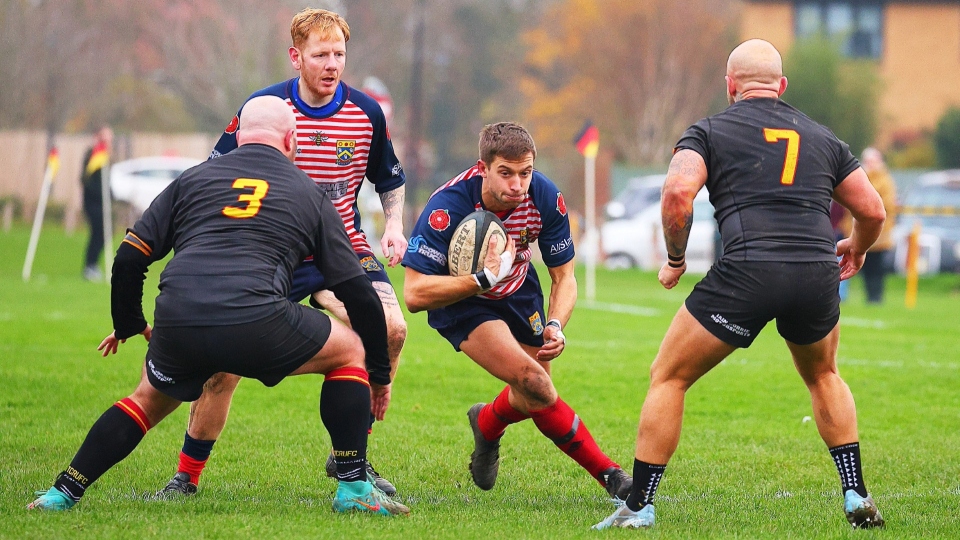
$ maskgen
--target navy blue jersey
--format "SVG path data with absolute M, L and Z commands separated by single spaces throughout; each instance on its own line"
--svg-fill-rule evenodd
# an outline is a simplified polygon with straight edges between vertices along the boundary
M 363 93 L 341 81 L 331 102 L 319 108 L 312 108 L 302 101 L 298 94 L 299 76 L 255 92 L 250 98 L 267 95 L 280 97 L 290 104 L 296 119 L 298 149 L 295 164 L 320 186 L 327 193 L 341 217 L 355 251 L 373 252 L 361 227 L 357 196 L 364 178 L 369 179 L 378 193 L 388 192 L 405 184 L 405 175 L 394 150 L 384 115 L 378 103 Z M 227 127 L 211 154 L 213 158 L 231 151 L 237 147 L 236 132 L 239 122 L 239 113 Z
M 574 249 L 566 206 L 561 192 L 552 181 L 538 171 L 534 171 L 528 192 L 518 207 L 500 217 L 508 233 L 516 243 L 517 255 L 509 275 L 481 297 L 494 300 L 507 297 L 517 291 L 526 279 L 532 257 L 529 245 L 538 241 L 544 262 L 549 267 L 560 266 L 574 259 Z M 413 229 L 407 252 L 402 264 L 426 275 L 449 275 L 447 260 L 448 247 L 455 228 L 468 214 L 484 208 L 481 197 L 482 178 L 477 167 L 473 167 L 443 185 L 432 195 Z
M 847 146 L 828 129 L 779 99 L 759 98 L 738 101 L 721 113 L 699 121 L 687 130 L 676 145 L 676 150 L 691 149 L 703 157 L 708 173 L 706 185 L 720 229 L 724 259 L 781 262 L 836 261 L 835 241 L 830 221 L 830 205 L 835 187 L 860 166 Z

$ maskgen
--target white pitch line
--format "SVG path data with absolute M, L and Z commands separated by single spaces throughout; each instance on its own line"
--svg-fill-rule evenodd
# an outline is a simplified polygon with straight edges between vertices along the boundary
M 882 329 L 887 327 L 887 325 L 884 321 L 851 317 L 845 317 L 841 316 L 840 323 L 846 325 L 867 328 Z
M 603 311 L 617 313 L 646 317 L 654 317 L 660 315 L 660 310 L 652 308 L 641 306 L 619 304 L 590 301 L 578 302 L 578 307 L 599 311 Z

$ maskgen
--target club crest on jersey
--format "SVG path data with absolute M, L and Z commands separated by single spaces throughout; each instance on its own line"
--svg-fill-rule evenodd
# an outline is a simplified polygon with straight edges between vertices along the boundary
M 337 140 L 336 147 L 337 165 L 344 166 L 349 165 L 352 161 L 354 155 L 356 144 L 356 140 Z
M 239 125 L 239 117 L 235 115 L 226 127 L 224 131 L 225 133 L 230 135 L 234 134 L 237 130 Z
M 519 240 L 517 248 L 520 249 L 527 249 L 529 245 L 529 229 L 524 227 L 519 233 Z
M 544 327 L 539 312 L 537 312 L 527 318 L 533 331 L 535 335 L 540 335 L 544 332 Z
M 317 131 L 312 135 L 310 136 L 310 140 L 314 142 L 318 146 L 320 146 L 329 139 L 322 131 Z
M 557 192 L 557 210 L 561 215 L 566 216 L 567 214 L 567 209 L 564 198 L 561 192 Z
M 445 209 L 436 209 L 429 215 L 429 223 L 432 228 L 437 231 L 443 231 L 448 228 L 450 221 L 449 211 Z
M 368 272 L 377 272 L 383 269 L 378 260 L 372 256 L 366 256 L 359 261 L 363 269 Z

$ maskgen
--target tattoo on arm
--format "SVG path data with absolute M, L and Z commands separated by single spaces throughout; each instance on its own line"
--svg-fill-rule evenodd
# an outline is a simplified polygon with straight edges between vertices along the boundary
M 681 257 L 684 255 L 692 225 L 692 212 L 682 212 L 670 220 L 664 219 L 664 236 L 668 255 L 675 257 Z
M 695 152 L 691 150 L 683 149 L 675 154 L 671 160 L 668 171 L 667 176 L 677 175 L 687 177 L 694 177 L 702 173 L 702 158 Z
M 693 217 L 693 195 L 702 187 L 706 180 L 707 172 L 703 159 L 697 152 L 687 149 L 681 149 L 672 158 L 669 167 L 665 187 L 669 184 L 673 188 L 672 193 L 690 193 L 689 198 L 684 195 L 669 197 L 665 188 L 663 202 L 663 231 L 668 254 L 673 257 L 680 257 L 684 255 L 692 225 Z
M 402 217 L 405 195 L 405 186 L 401 186 L 393 190 L 379 194 L 383 208 L 385 221 L 389 222 L 393 220 L 402 221 Z
M 375 280 L 372 284 L 380 299 L 383 306 L 399 306 L 398 300 L 392 286 L 383 282 L 376 282 Z

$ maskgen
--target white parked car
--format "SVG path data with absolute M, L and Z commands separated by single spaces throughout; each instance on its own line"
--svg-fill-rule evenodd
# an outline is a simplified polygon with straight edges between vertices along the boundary
M 603 250 L 606 255 L 605 266 L 610 269 L 622 269 L 638 267 L 644 270 L 658 270 L 666 260 L 666 250 L 663 236 L 660 206 L 659 202 L 641 211 L 633 217 L 609 220 L 601 227 L 601 241 Z M 705 273 L 714 262 L 717 227 L 714 217 L 714 209 L 710 203 L 706 189 L 701 189 L 694 202 L 694 216 L 685 256 L 689 272 Z
M 130 159 L 113 164 L 110 168 L 110 185 L 113 198 L 130 204 L 136 215 L 141 214 L 164 189 L 185 170 L 198 164 L 203 160 L 193 158 L 161 156 Z
M 934 274 L 942 272 L 960 273 L 960 170 L 943 170 L 923 174 L 901 199 L 900 213 L 892 233 L 895 241 L 893 264 L 896 272 L 905 273 L 910 232 L 916 224 L 921 227 L 918 242 L 918 273 L 923 274 Z
M 627 219 L 632 218 L 650 206 L 659 204 L 663 184 L 666 176 L 662 174 L 657 174 L 631 178 L 624 189 L 612 200 L 605 207 L 605 212 L 608 219 Z

